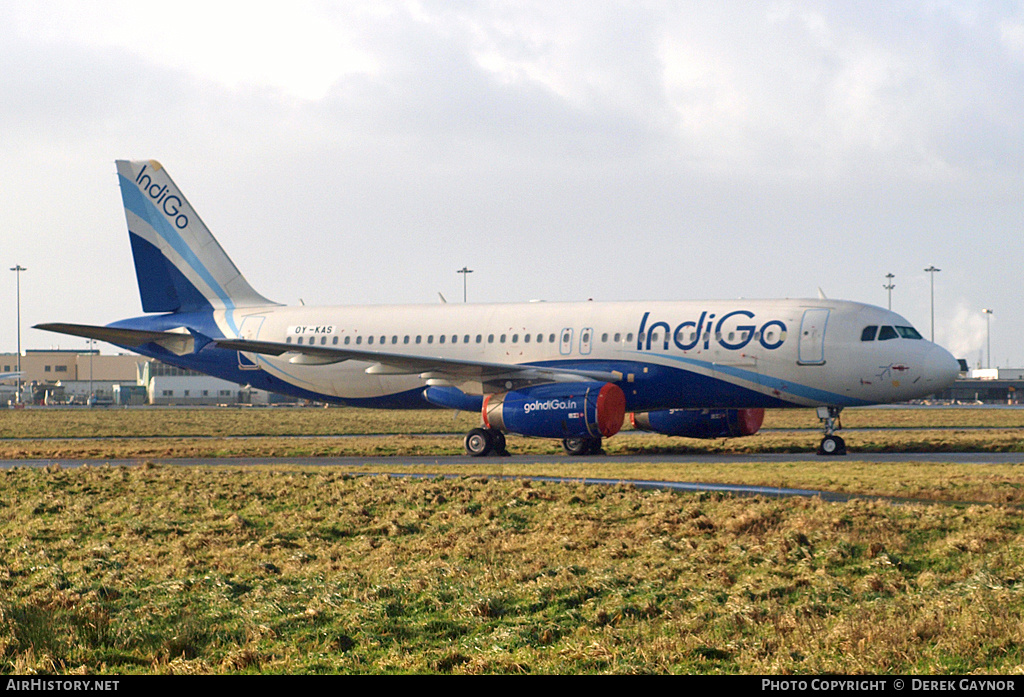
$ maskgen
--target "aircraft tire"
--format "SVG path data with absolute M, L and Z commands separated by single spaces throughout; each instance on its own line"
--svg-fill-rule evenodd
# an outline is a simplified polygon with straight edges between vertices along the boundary
M 842 456 L 847 454 L 845 443 L 841 437 L 835 435 L 831 435 L 823 438 L 817 452 L 818 455 L 827 456 Z
M 504 433 L 496 429 L 489 429 L 489 433 L 492 439 L 492 450 L 495 455 L 506 456 L 509 454 L 506 448 L 506 438 Z
M 467 454 L 474 457 L 482 457 L 488 455 L 494 447 L 495 441 L 490 431 L 482 428 L 475 428 L 468 432 L 465 438 L 464 443 Z
M 575 456 L 579 456 L 602 453 L 600 438 L 580 437 L 571 437 L 562 439 L 563 448 L 568 455 Z

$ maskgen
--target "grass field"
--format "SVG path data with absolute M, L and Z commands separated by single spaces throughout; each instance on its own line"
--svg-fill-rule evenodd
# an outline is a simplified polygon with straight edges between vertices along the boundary
M 451 455 L 463 453 L 461 435 L 478 424 L 478 415 L 440 410 L 410 411 L 296 408 L 285 409 L 134 409 L 96 410 L 81 409 L 0 411 L 0 459 L 84 458 L 251 457 L 376 455 Z M 1024 409 L 847 409 L 842 415 L 850 450 L 865 452 L 903 451 L 926 452 L 978 451 L 1024 452 Z M 812 410 L 769 410 L 762 431 L 749 438 L 701 440 L 625 431 L 605 443 L 610 453 L 695 453 L 814 452 L 822 433 Z M 518 454 L 550 454 L 562 451 L 555 440 L 511 438 L 511 449 Z
M 386 461 L 345 469 L 141 466 L 23 467 L 0 471 L 0 671 L 7 673 L 399 673 L 1023 673 L 1024 669 L 1024 476 L 1021 465 L 959 466 L 941 462 L 871 466 L 852 457 L 811 463 L 615 466 L 597 461 L 535 465 L 527 457 L 481 462 L 476 476 L 418 479 L 372 476 Z M 406 424 L 362 411 L 308 410 L 153 410 L 0 413 L 0 446 L 27 449 L 150 444 L 171 450 L 261 444 L 301 450 L 354 441 L 362 446 L 389 438 L 330 438 L 369 427 L 343 423 L 345 413 L 367 417 L 379 434 Z M 843 419 L 849 431 L 847 442 L 877 443 L 881 433 L 931 439 L 1017 435 L 1016 410 L 851 410 Z M 904 505 L 863 499 L 844 504 L 643 491 L 624 485 L 595 487 L 494 478 L 540 474 L 759 483 L 934 500 Z M 764 437 L 818 439 L 814 415 L 772 412 Z M 398 415 L 420 434 L 464 431 L 448 411 Z M 721 441 L 662 444 L 660 437 L 626 433 L 610 441 L 645 452 L 664 447 L 729 447 Z M 549 447 L 546 442 L 520 439 L 516 449 Z M 411 440 L 450 442 L 455 436 L 419 435 Z

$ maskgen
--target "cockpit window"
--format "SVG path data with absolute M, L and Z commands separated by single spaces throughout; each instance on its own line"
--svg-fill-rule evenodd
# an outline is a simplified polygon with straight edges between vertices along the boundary
M 878 329 L 877 325 L 869 325 L 863 329 L 861 337 L 861 341 L 874 341 Z
M 910 339 L 921 340 L 923 338 L 917 330 L 912 327 L 906 326 L 897 326 L 895 328 L 900 337 Z
M 894 339 L 898 338 L 898 334 L 894 328 L 890 326 L 883 326 L 880 330 L 878 336 L 879 341 Z

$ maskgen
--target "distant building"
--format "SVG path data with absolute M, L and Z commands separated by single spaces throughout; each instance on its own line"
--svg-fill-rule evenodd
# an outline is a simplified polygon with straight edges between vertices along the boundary
M 1024 397 L 1024 368 L 992 368 L 984 369 L 979 368 L 966 371 L 955 382 L 953 386 L 935 396 L 938 400 L 965 403 L 1007 404 L 1019 404 Z
M 286 402 L 292 399 L 165 364 L 150 358 L 131 354 L 101 355 L 96 350 L 28 350 L 21 357 L 22 402 L 38 404 L 85 404 L 91 400 L 98 404 L 214 405 L 219 404 L 261 404 Z M 15 399 L 16 379 L 0 381 L 0 403 L 7 404 Z M 17 370 L 18 357 L 15 353 L 0 354 L 0 367 L 4 373 Z

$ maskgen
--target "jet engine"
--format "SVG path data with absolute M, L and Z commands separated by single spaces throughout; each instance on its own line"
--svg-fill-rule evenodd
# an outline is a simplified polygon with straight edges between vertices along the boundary
M 764 408 L 752 409 L 676 409 L 630 414 L 631 422 L 636 429 L 669 435 L 696 438 L 717 438 L 749 436 L 755 434 L 762 425 L 764 417 Z
M 598 382 L 546 384 L 487 396 L 483 400 L 482 411 L 484 423 L 488 429 L 535 437 L 562 438 L 592 438 L 611 437 L 621 429 L 625 414 L 625 394 L 616 384 Z

